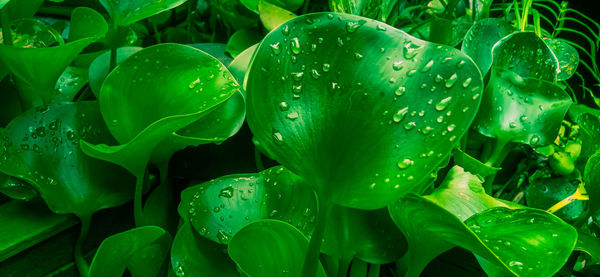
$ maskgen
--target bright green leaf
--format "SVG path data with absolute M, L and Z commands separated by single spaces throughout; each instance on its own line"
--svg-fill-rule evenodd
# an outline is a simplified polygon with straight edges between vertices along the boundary
M 89 68 L 89 78 L 90 88 L 96 97 L 99 98 L 99 93 L 101 89 L 102 84 L 109 72 L 110 60 L 110 51 L 107 51 L 94 59 Z M 120 48 L 117 48 L 117 65 L 130 56 L 142 49 L 141 47 L 124 47 Z
M 319 196 L 345 206 L 366 209 L 380 208 L 404 194 L 414 190 L 441 163 L 468 128 L 478 108 L 482 86 L 482 80 L 476 65 L 464 54 L 455 49 L 422 41 L 383 23 L 352 15 L 320 13 L 301 16 L 285 23 L 267 35 L 257 49 L 247 77 L 248 123 L 255 137 L 269 156 L 307 180 L 318 191 Z
M 557 76 L 557 81 L 567 80 L 568 79 L 575 74 L 576 71 L 579 64 L 579 55 L 576 49 L 572 46 L 562 39 L 557 39 L 545 38 L 544 41 L 550 48 L 558 59 L 558 68 L 559 72 Z
M 227 43 L 226 50 L 231 56 L 235 58 L 246 49 L 259 42 L 262 38 L 261 34 L 257 32 L 250 29 L 243 29 L 236 32 L 232 35 Z
M 285 22 L 294 18 L 297 17 L 295 14 L 285 9 L 271 3 L 265 0 L 259 0 L 258 10 L 259 10 L 260 19 L 267 30 L 272 30 L 276 28 Z
M 467 32 L 461 48 L 463 52 L 470 56 L 478 66 L 483 76 L 485 76 L 489 70 L 492 64 L 492 48 L 500 39 L 512 33 L 514 28 L 504 20 L 499 18 L 486 18 L 475 23 Z
M 119 26 L 126 26 L 159 13 L 176 7 L 186 2 L 188 0 L 99 0 L 102 5 L 108 12 L 113 22 Z

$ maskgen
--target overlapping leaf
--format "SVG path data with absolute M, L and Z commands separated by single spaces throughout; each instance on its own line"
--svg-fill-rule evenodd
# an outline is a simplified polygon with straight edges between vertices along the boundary
M 323 197 L 342 205 L 358 208 L 379 208 L 415 188 L 450 151 L 469 126 L 479 105 L 482 82 L 478 69 L 468 57 L 453 48 L 421 41 L 385 24 L 353 15 L 319 13 L 301 16 L 285 23 L 267 35 L 256 51 L 247 79 L 248 121 L 256 139 L 271 157 L 309 181 Z
M 112 0 L 99 0 L 103 7 L 107 10 L 115 24 L 121 26 L 126 26 L 134 23 L 138 21 L 154 15 L 166 10 L 168 10 L 178 6 L 186 2 L 186 0 Z
M 100 114 L 97 102 L 57 103 L 47 107 L 29 110 L 12 121 L 6 128 L 1 130 L 0 153 L 0 172 L 22 179 L 34 186 L 51 209 L 57 213 L 74 213 L 78 215 L 88 215 L 100 209 L 120 205 L 130 200 L 133 192 L 133 179 L 127 172 L 116 166 L 84 155 L 79 148 L 79 138 L 93 142 L 104 141 L 113 141 Z
M 475 23 L 467 32 L 461 48 L 463 52 L 470 56 L 478 66 L 483 76 L 486 75 L 492 64 L 492 48 L 502 38 L 512 33 L 513 27 L 504 20 L 497 18 L 485 18 Z

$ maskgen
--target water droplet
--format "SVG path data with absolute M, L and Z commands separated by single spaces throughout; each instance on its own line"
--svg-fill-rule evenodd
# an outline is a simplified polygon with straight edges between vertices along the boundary
M 326 63 L 324 63 L 322 67 L 323 72 L 329 72 L 330 70 L 330 64 Z
M 296 37 L 294 37 L 290 42 L 290 48 L 293 54 L 297 54 L 296 55 L 301 53 L 301 46 L 298 38 Z
M 532 138 L 531 136 L 530 143 L 532 145 L 537 145 L 539 143 L 540 137 L 536 135 L 535 134 Z
M 220 212 L 221 208 L 219 207 L 215 207 L 214 206 L 213 211 L 216 213 Z
M 289 105 L 285 102 L 281 102 L 279 106 L 280 106 L 280 110 L 283 111 L 287 111 L 289 109 Z
M 313 69 L 311 72 L 311 74 L 314 79 L 318 79 L 320 76 L 320 75 L 317 69 Z
M 397 96 L 401 96 L 405 94 L 406 88 L 402 86 L 401 87 L 397 87 L 399 88 L 395 91 L 395 93 Z
M 432 68 L 434 63 L 434 62 L 432 58 L 421 70 L 421 72 L 427 72 Z
M 416 69 L 408 71 L 407 70 L 407 74 L 406 72 L 407 77 L 411 77 L 415 75 L 417 71 Z
M 468 78 L 462 83 L 464 84 L 462 84 L 464 88 L 467 88 L 470 84 L 472 80 L 472 78 Z
M 409 122 L 405 124 L 404 127 L 405 130 L 410 130 L 414 128 L 415 126 L 416 128 L 416 123 L 414 122 Z
M 451 132 L 455 129 L 456 125 L 454 124 L 450 124 L 447 126 L 447 130 L 450 132 Z
M 295 94 L 300 94 L 302 91 L 302 85 L 293 85 L 292 88 L 292 92 Z
M 401 169 L 406 169 L 410 167 L 414 164 L 414 161 L 407 158 L 400 160 L 397 164 L 398 168 Z
M 219 230 L 216 235 L 218 240 L 223 244 L 227 244 L 230 240 L 231 238 L 225 231 L 221 230 Z
M 337 44 L 340 48 L 341 47 L 344 45 L 343 39 L 340 37 L 338 37 L 337 40 Z
M 427 135 L 433 130 L 433 128 L 429 126 L 426 126 L 426 127 L 422 129 L 422 134 Z
M 285 25 L 282 29 L 281 31 L 283 35 L 287 36 L 288 35 L 289 35 L 290 30 L 289 25 Z
M 446 80 L 445 84 L 446 88 L 451 88 L 456 82 L 458 78 L 457 74 L 455 73 L 447 80 Z
M 420 46 L 413 43 L 414 42 L 409 42 L 404 45 L 404 58 L 408 59 L 412 59 L 413 58 L 418 54 L 418 50 L 420 49 Z
M 382 31 L 386 31 L 386 27 L 384 25 L 380 24 L 379 23 L 376 27 L 377 30 Z
M 288 114 L 287 113 L 287 118 L 291 120 L 296 120 L 298 117 L 299 116 L 297 112 L 293 111 L 295 112 L 292 112 Z
M 363 58 L 363 55 L 357 52 L 354 54 L 354 58 L 357 60 L 359 60 Z
M 397 123 L 403 120 L 405 117 L 408 111 L 408 107 L 405 107 L 405 108 L 398 110 L 393 116 L 393 121 Z
M 435 109 L 438 111 L 442 111 L 442 110 L 446 109 L 450 102 L 452 98 L 453 97 L 448 97 L 441 100 L 435 105 Z
M 231 198 L 233 195 L 234 190 L 233 187 L 226 187 L 228 188 L 221 189 L 219 195 L 217 196 L 222 197 Z
M 274 43 L 270 45 L 271 49 L 273 53 L 273 54 L 278 55 L 282 52 L 281 51 L 280 43 Z
M 280 145 L 283 143 L 283 138 L 282 134 L 278 132 L 274 132 L 272 138 L 273 136 L 274 143 Z
M 198 78 L 192 82 L 188 85 L 188 88 L 191 89 L 195 88 L 197 84 L 198 85 L 201 82 L 199 78 Z
M 437 83 L 441 83 L 444 79 L 441 75 L 438 74 L 434 79 L 435 82 Z
M 346 31 L 350 33 L 353 33 L 357 31 L 366 21 L 362 20 L 358 22 L 347 22 L 346 25 Z
M 392 68 L 394 69 L 392 70 L 398 71 L 402 69 L 403 68 L 402 63 L 404 62 L 400 61 L 396 61 L 398 62 L 394 62 Z
M 463 60 L 462 60 L 458 62 L 457 61 L 456 67 L 460 69 L 460 68 L 465 67 L 463 66 L 467 63 Z

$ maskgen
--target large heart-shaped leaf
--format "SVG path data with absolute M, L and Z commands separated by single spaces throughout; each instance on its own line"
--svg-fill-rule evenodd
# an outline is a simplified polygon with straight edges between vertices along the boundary
M 297 277 L 301 276 L 303 262 L 307 251 L 309 242 L 305 236 L 297 229 L 293 226 L 283 221 L 265 219 L 249 224 L 238 232 L 232 239 L 228 246 L 228 251 L 230 256 L 236 263 L 243 272 L 249 276 L 274 277 L 283 275 Z M 322 266 L 319 265 L 317 275 L 321 277 L 326 276 Z
M 100 91 L 100 105 L 103 116 L 112 134 L 122 145 L 115 146 L 82 144 L 82 149 L 89 155 L 119 164 L 137 175 L 144 171 L 147 163 L 151 157 L 154 162 L 165 163 L 174 152 L 190 145 L 223 141 L 239 128 L 244 115 L 243 97 L 236 97 L 238 86 L 231 75 L 221 63 L 209 55 L 192 47 L 176 44 L 158 44 L 137 52 L 117 66 L 106 78 Z M 180 133 L 174 133 L 202 118 L 206 119 Z M 233 111 L 228 107 L 228 103 L 233 103 Z M 217 112 L 217 116 L 211 117 L 211 112 Z M 218 130 L 209 128 L 219 125 Z
M 223 250 L 223 246 L 217 244 L 206 239 L 195 236 L 191 226 L 188 222 L 184 222 L 177 232 L 171 247 L 171 263 L 174 273 L 180 277 L 191 277 L 214 276 L 232 277 L 239 276 L 234 264 Z
M 171 243 L 171 237 L 168 232 L 157 226 L 144 226 L 113 235 L 107 238 L 101 243 L 95 256 L 90 266 L 89 277 L 116 276 L 122 276 L 127 268 L 131 271 L 133 276 L 157 276 L 162 263 L 168 252 L 169 247 Z M 146 251 L 151 252 L 156 255 L 148 255 L 141 261 L 135 256 Z
M 492 64 L 492 48 L 498 41 L 512 32 L 514 28 L 504 20 L 499 18 L 485 18 L 475 23 L 467 32 L 464 39 L 461 50 L 471 57 L 478 66 L 483 76 L 485 76 L 489 70 Z
M 296 227 L 306 236 L 310 236 L 314 227 L 317 205 L 314 191 L 300 178 L 279 165 L 256 174 L 239 174 L 226 176 L 188 188 L 182 192 L 182 200 L 178 210 L 182 217 L 188 219 L 196 232 L 213 241 L 225 244 L 243 227 L 254 221 L 262 219 L 275 219 L 288 222 Z
M 27 106 L 37 106 L 45 103 L 49 103 L 55 93 L 54 87 L 58 78 L 65 69 L 84 48 L 104 35 L 108 29 L 107 25 L 102 16 L 92 9 L 84 7 L 78 7 L 73 10 L 71 26 L 80 26 L 84 29 L 94 25 L 93 32 L 86 32 L 80 35 L 80 39 L 71 41 L 62 45 L 44 48 L 21 48 L 0 44 L 0 60 L 17 79 L 22 97 L 25 101 Z
M 498 276 L 498 270 L 504 275 L 531 276 L 551 276 L 559 270 L 567 260 L 575 245 L 577 233 L 573 227 L 551 214 L 536 209 L 511 209 L 500 207 L 488 209 L 475 214 L 464 222 L 454 214 L 426 198 L 413 194 L 409 194 L 391 205 L 391 214 L 394 221 L 407 237 L 409 248 L 408 257 L 410 266 L 406 276 L 418 276 L 424 267 L 436 256 L 456 246 L 464 248 L 482 257 L 498 267 L 483 267 L 494 272 L 493 276 Z
M 119 26 L 126 26 L 159 13 L 176 7 L 186 2 L 188 0 L 113 0 L 99 0 L 102 5 L 108 12 L 113 22 Z
M 321 249 L 322 252 L 331 256 L 348 261 L 355 258 L 374 264 L 382 264 L 394 262 L 401 258 L 407 249 L 406 241 L 403 235 L 393 223 L 386 208 L 373 211 L 367 211 L 344 207 L 336 205 L 332 210 L 329 216 Z
M 268 34 L 257 49 L 247 77 L 248 123 L 256 139 L 270 156 L 305 179 L 317 190 L 320 196 L 345 206 L 370 209 L 380 208 L 402 195 L 415 189 L 448 154 L 468 127 L 478 108 L 482 86 L 481 76 L 476 66 L 466 55 L 455 49 L 422 41 L 383 23 L 348 14 L 316 13 L 302 16 L 287 22 Z
M 84 155 L 79 148 L 79 139 L 94 141 L 111 141 L 112 139 L 100 114 L 97 102 L 58 103 L 42 108 L 31 109 L 12 121 L 6 128 L 1 130 L 0 151 L 0 172 L 23 179 L 34 186 L 51 209 L 57 213 L 74 213 L 78 215 L 88 215 L 100 209 L 120 205 L 131 199 L 133 191 L 133 180 L 127 172 L 116 166 Z
M 572 101 L 569 95 L 555 84 L 547 81 L 531 78 L 522 78 L 514 72 L 492 69 L 490 81 L 486 87 L 480 110 L 475 121 L 474 125 L 480 133 L 486 136 L 493 137 L 509 142 L 518 142 L 534 146 L 550 144 L 556 138 L 562 121 Z

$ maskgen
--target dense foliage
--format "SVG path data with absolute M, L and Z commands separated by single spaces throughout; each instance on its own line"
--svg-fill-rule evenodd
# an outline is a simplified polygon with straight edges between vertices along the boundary
M 600 271 L 600 74 L 596 56 L 600 42 L 600 24 L 567 3 L 548 0 L 497 1 L 487 0 L 331 0 L 327 1 L 291 0 L 0 0 L 2 39 L 0 53 L 0 192 L 16 201 L 43 201 L 54 214 L 73 214 L 81 221 L 81 232 L 74 248 L 74 261 L 81 276 L 212 276 L 502 276 L 597 276 Z M 255 167 L 239 173 L 233 164 L 212 171 L 234 173 L 209 180 L 199 178 L 186 165 L 207 159 L 193 151 L 233 140 L 244 132 L 252 150 L 231 154 L 240 159 L 253 151 Z M 89 259 L 82 250 L 94 213 L 126 204 L 133 200 L 134 228 L 105 237 Z M 22 229 L 17 228 L 0 232 L 0 261 L 14 254 L 12 237 Z M 189 153 L 186 162 L 174 162 L 173 156 Z

